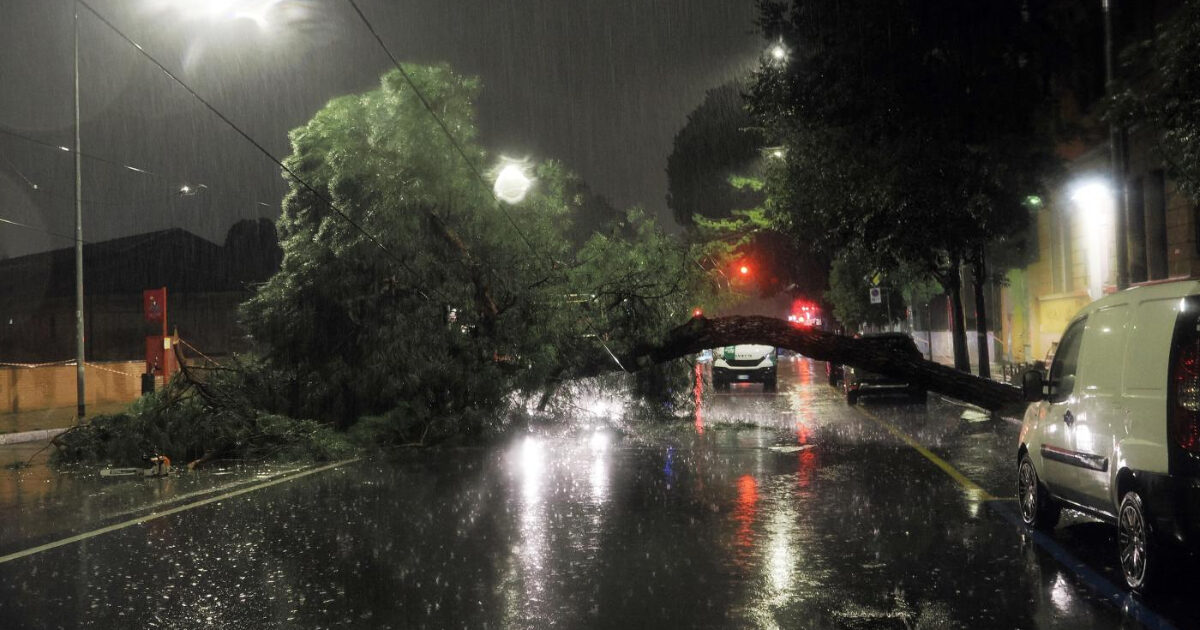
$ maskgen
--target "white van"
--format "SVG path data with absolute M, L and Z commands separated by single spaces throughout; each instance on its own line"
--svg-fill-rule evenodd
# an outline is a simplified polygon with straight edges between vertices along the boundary
M 772 346 L 753 344 L 743 344 L 714 349 L 712 373 L 714 388 L 718 390 L 729 390 L 732 383 L 739 382 L 755 382 L 762 383 L 764 392 L 774 392 L 777 386 L 777 350 Z
M 1051 529 L 1057 524 L 1061 508 L 1069 506 L 1118 526 L 1118 557 L 1128 587 L 1144 591 L 1163 561 L 1162 545 L 1173 543 L 1200 548 L 1200 281 L 1189 280 L 1142 286 L 1107 296 L 1085 307 L 1066 327 L 1046 377 L 1033 370 L 1023 376 L 1024 397 L 1032 403 L 1025 412 L 1017 449 L 1018 497 L 1022 517 L 1027 526 Z

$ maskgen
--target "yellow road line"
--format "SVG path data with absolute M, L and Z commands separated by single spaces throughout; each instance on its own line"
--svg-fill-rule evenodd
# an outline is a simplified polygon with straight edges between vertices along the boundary
M 244 494 L 325 471 L 358 461 L 358 457 L 290 474 L 216 496 L 139 517 L 13 553 L 0 557 L 0 564 L 11 561 L 115 531 L 224 500 Z
M 894 425 L 871 412 L 856 406 L 855 409 L 881 426 L 895 436 L 903 441 L 930 461 L 958 483 L 962 487 L 970 493 L 985 501 L 996 500 L 996 498 L 964 475 L 947 462 L 933 453 Z

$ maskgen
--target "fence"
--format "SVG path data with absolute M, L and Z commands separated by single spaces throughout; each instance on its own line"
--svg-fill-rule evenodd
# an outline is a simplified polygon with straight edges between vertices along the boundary
M 63 361 L 49 364 L 24 364 L 0 363 L 0 413 L 14 413 L 73 406 L 77 405 L 76 368 L 74 361 Z M 88 404 L 127 403 L 141 395 L 140 373 L 146 369 L 143 361 L 85 362 L 86 395 L 84 400 Z

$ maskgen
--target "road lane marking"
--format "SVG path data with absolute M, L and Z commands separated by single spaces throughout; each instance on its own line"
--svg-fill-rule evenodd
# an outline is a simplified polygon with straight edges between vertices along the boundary
M 279 477 L 248 487 L 232 491 L 219 495 L 139 517 L 9 554 L 0 557 L 1 564 L 74 543 L 150 521 L 221 501 L 251 492 L 329 470 L 358 461 L 362 458 L 353 458 Z
M 1087 586 L 1115 606 L 1125 615 L 1132 618 L 1145 627 L 1157 630 L 1172 630 L 1177 627 L 1164 617 L 1148 607 L 1130 592 L 1118 587 L 1099 572 L 1080 560 L 1046 533 L 1028 528 L 1010 505 L 998 502 L 988 502 L 988 508 L 1033 539 L 1036 545 L 1043 549 Z
M 894 425 L 871 412 L 860 407 L 855 407 L 856 411 L 872 420 L 896 437 L 900 439 L 938 467 L 972 495 L 984 501 L 991 501 L 998 499 L 992 495 L 961 473 L 950 464 L 932 452 Z
M 1176 628 L 1170 621 L 1145 605 L 1129 592 L 1119 588 L 1101 574 L 1076 557 L 1068 550 L 1046 534 L 1026 527 L 1010 505 L 1015 501 L 1014 497 L 994 497 L 963 475 L 947 462 L 931 452 L 893 424 L 867 410 L 857 407 L 855 409 L 919 452 L 968 491 L 981 497 L 985 505 L 991 510 L 1032 538 L 1035 543 L 1049 554 L 1086 586 L 1145 627 L 1158 630 L 1172 630 Z

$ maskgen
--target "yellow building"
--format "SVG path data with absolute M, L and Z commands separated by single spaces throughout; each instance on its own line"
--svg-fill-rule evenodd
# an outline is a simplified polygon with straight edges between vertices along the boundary
M 1107 145 L 1083 153 L 1070 163 L 1067 174 L 1053 189 L 1051 194 L 1035 206 L 1033 223 L 1034 261 L 1023 269 L 1010 271 L 1002 297 L 1004 358 L 1019 364 L 1044 359 L 1076 312 L 1091 301 L 1117 289 L 1116 222 L 1119 216 L 1117 200 L 1109 179 Z M 1151 156 L 1148 133 L 1134 133 L 1130 139 L 1127 214 L 1128 277 L 1132 285 L 1200 276 L 1197 206 L 1179 193 Z

